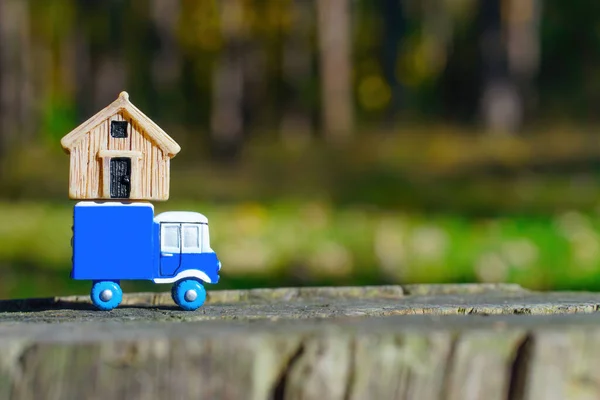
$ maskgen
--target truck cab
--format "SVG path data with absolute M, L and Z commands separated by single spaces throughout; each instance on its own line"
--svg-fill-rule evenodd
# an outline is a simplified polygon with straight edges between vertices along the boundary
M 157 283 L 171 283 L 183 278 L 195 277 L 207 283 L 217 283 L 219 278 L 218 274 L 221 265 L 210 245 L 208 221 L 204 215 L 194 212 L 171 211 L 158 214 L 154 220 L 158 226 L 160 251 L 158 256 L 159 264 L 158 268 L 159 276 L 153 280 Z

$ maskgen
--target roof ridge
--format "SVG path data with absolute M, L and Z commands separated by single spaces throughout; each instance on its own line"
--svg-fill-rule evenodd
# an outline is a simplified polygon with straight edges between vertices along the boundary
M 161 128 L 153 121 L 133 104 L 129 100 L 129 96 L 126 91 L 122 91 L 116 100 L 86 120 L 62 138 L 60 142 L 64 150 L 69 153 L 75 143 L 79 141 L 82 136 L 88 133 L 105 119 L 112 115 L 121 111 L 127 112 L 131 118 L 135 120 L 157 144 L 162 150 L 167 152 L 170 157 L 174 157 L 181 149 L 179 145 Z

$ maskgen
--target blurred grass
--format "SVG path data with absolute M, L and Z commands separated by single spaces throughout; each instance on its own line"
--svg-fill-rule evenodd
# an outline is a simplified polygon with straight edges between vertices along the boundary
M 600 144 L 592 133 L 570 134 L 567 141 L 560 130 L 527 136 L 521 139 L 468 136 L 437 129 L 433 135 L 420 130 L 394 137 L 375 134 L 335 150 L 318 143 L 292 147 L 262 142 L 249 142 L 237 163 L 221 164 L 207 160 L 201 143 L 180 143 L 184 151 L 173 160 L 171 172 L 171 201 L 155 204 L 156 212 L 171 210 L 194 210 L 209 216 L 213 246 L 223 261 L 223 277 L 217 288 L 235 288 L 291 285 L 441 282 L 514 282 L 533 289 L 575 289 L 600 290 Z M 69 280 L 71 211 L 74 202 L 67 200 L 68 158 L 59 148 L 29 147 L 11 152 L 0 175 L 0 237 L 0 297 L 26 297 L 88 292 L 90 283 Z M 163 287 L 146 283 L 124 283 L 125 290 L 167 290 Z
M 171 210 L 193 210 L 206 213 L 211 224 L 211 240 L 223 263 L 223 278 L 220 287 L 272 286 L 282 284 L 339 284 L 439 282 L 515 282 L 532 289 L 600 289 L 600 215 L 596 213 L 585 214 L 571 211 L 548 217 L 517 217 L 469 218 L 452 215 L 433 215 L 334 207 L 322 202 L 305 203 L 279 202 L 267 206 L 254 203 L 227 205 L 173 202 L 156 205 L 156 212 Z M 0 204 L 3 222 L 0 228 L 0 296 L 14 297 L 80 293 L 88 290 L 87 284 L 69 281 L 71 208 L 69 204 L 5 203 Z M 129 285 L 133 289 L 165 290 L 161 287 Z

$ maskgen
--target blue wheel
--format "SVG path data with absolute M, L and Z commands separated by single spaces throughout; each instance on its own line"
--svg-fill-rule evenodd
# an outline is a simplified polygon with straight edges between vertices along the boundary
M 173 285 L 171 289 L 171 295 L 173 302 L 175 302 L 177 305 L 176 295 L 177 283 Z
M 188 279 L 177 282 L 172 289 L 173 298 L 176 304 L 184 310 L 189 311 L 194 311 L 204 304 L 206 297 L 206 292 L 204 287 L 198 280 L 192 279 Z
M 122 302 L 122 290 L 118 283 L 110 281 L 100 281 L 94 283 L 91 292 L 91 299 L 93 303 L 98 309 L 106 311 L 116 308 Z

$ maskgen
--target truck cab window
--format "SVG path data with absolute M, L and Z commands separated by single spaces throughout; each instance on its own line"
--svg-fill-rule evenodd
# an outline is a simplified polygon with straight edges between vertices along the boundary
M 200 234 L 198 225 L 183 225 L 183 248 L 191 250 L 200 250 Z
M 179 226 L 175 225 L 163 225 L 162 230 L 162 247 L 172 249 L 179 250 L 180 237 Z

